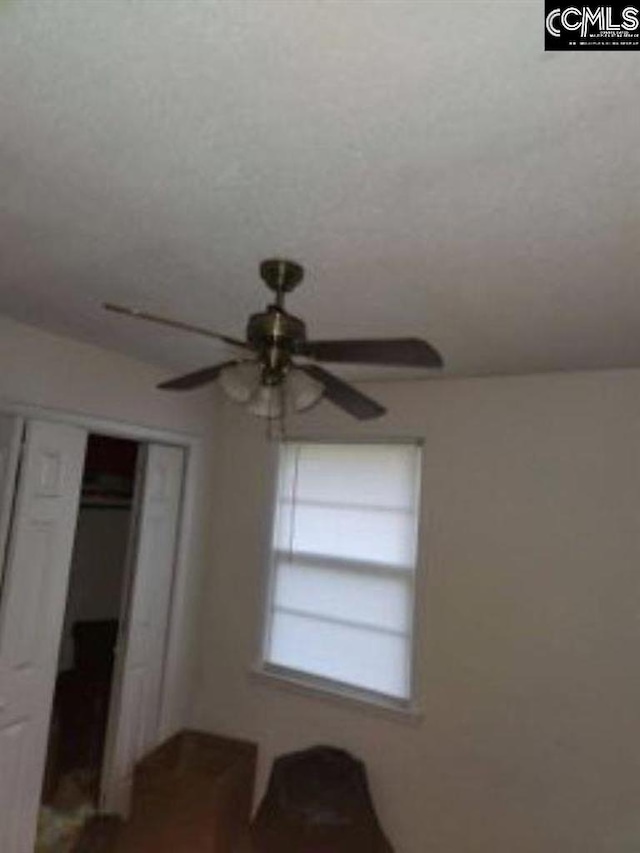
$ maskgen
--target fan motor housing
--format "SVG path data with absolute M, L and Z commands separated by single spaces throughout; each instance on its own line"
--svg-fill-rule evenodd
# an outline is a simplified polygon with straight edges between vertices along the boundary
M 266 312 L 262 312 L 251 315 L 247 327 L 247 340 L 256 348 L 263 351 L 275 346 L 286 353 L 290 353 L 296 344 L 302 342 L 306 339 L 306 326 L 302 320 L 272 305 Z

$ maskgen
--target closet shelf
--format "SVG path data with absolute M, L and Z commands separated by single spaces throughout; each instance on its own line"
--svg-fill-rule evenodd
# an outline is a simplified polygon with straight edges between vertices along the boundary
M 131 508 L 132 500 L 130 496 L 121 496 L 101 494 L 81 494 L 80 509 L 120 509 L 127 510 Z

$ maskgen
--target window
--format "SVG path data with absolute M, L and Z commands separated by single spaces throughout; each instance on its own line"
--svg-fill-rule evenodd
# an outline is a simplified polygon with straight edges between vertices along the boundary
M 317 686 L 341 687 L 365 696 L 375 694 L 402 704 L 411 699 L 412 644 L 421 451 L 417 443 L 338 444 L 290 441 L 281 445 L 272 552 L 272 563 L 264 648 L 265 670 L 310 680 Z

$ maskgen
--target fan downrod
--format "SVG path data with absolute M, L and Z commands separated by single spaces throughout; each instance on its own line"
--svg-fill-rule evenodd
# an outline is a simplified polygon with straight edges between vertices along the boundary
M 260 274 L 267 287 L 268 287 L 277 294 L 282 294 L 291 292 L 300 284 L 304 276 L 304 270 L 303 266 L 291 260 L 279 258 L 271 258 L 263 261 L 260 265 Z

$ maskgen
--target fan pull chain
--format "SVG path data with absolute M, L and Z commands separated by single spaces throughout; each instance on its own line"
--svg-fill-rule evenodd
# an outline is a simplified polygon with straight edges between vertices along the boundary
M 294 554 L 295 528 L 297 498 L 299 475 L 299 467 L 301 451 L 301 447 L 299 444 L 295 450 L 294 475 L 292 485 L 290 518 L 289 529 L 288 558 L 289 565 L 293 564 Z
M 285 391 L 284 382 L 278 388 L 278 393 L 280 397 L 278 404 L 274 404 L 278 413 L 274 417 L 268 416 L 266 420 L 266 430 L 267 440 L 271 442 L 278 442 L 285 441 L 287 437 L 287 395 Z

